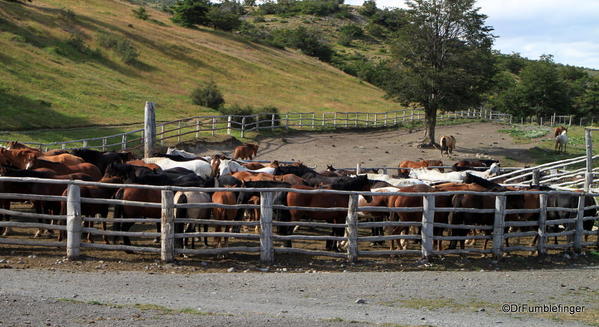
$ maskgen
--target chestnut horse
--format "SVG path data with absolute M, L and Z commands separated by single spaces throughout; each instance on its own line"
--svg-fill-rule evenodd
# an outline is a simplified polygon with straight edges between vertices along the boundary
M 257 153 L 259 147 L 257 144 L 247 143 L 243 144 L 245 145 L 238 146 L 234 149 L 233 156 L 233 160 L 237 159 L 241 159 L 243 160 L 247 159 L 252 160 L 252 159 Z
M 401 161 L 399 165 L 399 168 L 423 168 L 427 167 L 436 166 L 443 166 L 443 162 L 440 160 L 430 160 L 412 161 L 406 160 L 408 161 Z M 400 177 L 408 177 L 411 169 L 398 169 L 398 173 Z M 439 172 L 444 172 L 444 168 L 438 168 Z
M 443 152 L 444 153 L 448 155 L 452 154 L 452 153 L 456 146 L 456 140 L 454 136 L 450 135 L 451 136 L 441 136 L 439 144 L 440 144 L 441 156 L 443 156 Z
M 323 193 L 319 194 L 312 194 L 296 193 L 290 191 L 287 195 L 287 202 L 289 206 L 314 207 L 319 208 L 342 207 L 347 207 L 349 200 L 349 195 Z M 329 212 L 323 211 L 304 211 L 297 209 L 290 210 L 291 220 L 296 221 L 303 219 L 325 220 L 329 223 L 340 224 L 344 224 L 347 215 L 346 211 Z M 340 179 L 335 183 L 326 187 L 328 189 L 354 191 L 370 191 L 370 183 L 366 175 L 361 175 L 353 178 L 347 177 Z M 326 240 L 326 249 L 338 251 L 338 247 L 337 242 Z M 344 232 L 344 228 L 333 228 L 332 236 L 343 236 Z M 313 190 L 316 188 L 300 185 L 293 185 L 292 189 Z M 368 202 L 373 199 L 369 196 L 364 196 Z

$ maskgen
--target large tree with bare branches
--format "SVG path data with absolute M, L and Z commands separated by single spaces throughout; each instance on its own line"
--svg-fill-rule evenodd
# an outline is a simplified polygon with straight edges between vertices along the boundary
M 393 93 L 403 103 L 418 104 L 424 108 L 426 129 L 423 145 L 435 145 L 435 130 L 438 110 L 455 110 L 480 105 L 482 95 L 489 87 L 494 71 L 494 60 L 491 49 L 494 37 L 491 33 L 492 28 L 485 25 L 486 16 L 478 12 L 479 8 L 474 8 L 475 0 L 407 0 L 406 23 L 398 32 L 393 42 L 393 54 L 400 83 Z

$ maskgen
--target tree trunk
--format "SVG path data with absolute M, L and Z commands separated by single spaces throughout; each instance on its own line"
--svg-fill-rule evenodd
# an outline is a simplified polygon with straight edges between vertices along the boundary
M 433 147 L 436 145 L 435 140 L 435 133 L 437 114 L 437 108 L 425 107 L 425 135 L 421 145 L 423 147 Z

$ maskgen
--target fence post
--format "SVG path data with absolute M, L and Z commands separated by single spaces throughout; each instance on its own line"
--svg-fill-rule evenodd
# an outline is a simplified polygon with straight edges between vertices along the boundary
M 80 249 L 82 225 L 80 193 L 80 189 L 79 185 L 69 184 L 67 198 L 67 219 L 66 223 L 67 235 L 67 257 L 70 259 L 77 259 L 80 254 Z
M 181 139 L 182 120 L 178 122 L 177 137 L 177 142 L 180 143 Z
M 394 116 L 394 125 L 395 127 L 398 123 L 398 113 L 399 112 L 395 111 Z
M 162 190 L 161 193 L 161 260 L 164 262 L 170 262 L 174 261 L 175 255 L 175 238 L 174 240 L 175 226 L 174 193 L 172 190 Z
M 359 114 L 360 113 L 356 112 L 354 118 L 354 127 L 358 128 L 356 127 L 358 127 L 358 122 Z
M 547 208 L 547 194 L 539 194 L 539 206 L 540 210 L 538 222 L 538 234 L 537 251 L 539 256 L 546 255 L 546 250 L 545 246 L 546 242 L 546 230 Z
M 554 111 L 551 122 L 551 126 L 554 126 L 555 124 L 556 118 L 556 114 Z
M 81 143 L 83 143 L 82 148 L 84 148 L 84 149 L 88 147 L 88 142 L 89 141 L 85 140 Z M 44 151 L 47 152 L 47 151 L 48 150 Z
M 505 195 L 497 195 L 495 203 L 495 211 L 493 231 L 493 253 L 497 260 L 502 256 L 502 250 L 504 239 L 504 227 L 505 223 L 504 221 L 505 217 L 506 197 Z
M 369 118 L 369 113 L 366 113 L 366 127 L 369 127 L 369 120 L 370 116 Z
M 582 242 L 584 238 L 584 234 L 583 221 L 584 217 L 585 199 L 585 194 L 581 194 L 578 198 L 578 210 L 576 218 L 574 242 L 574 249 L 576 253 L 582 253 Z
M 244 138 L 245 130 L 245 125 L 246 117 L 244 116 L 242 117 L 241 128 L 240 137 L 243 138 Z
M 347 218 L 346 220 L 347 226 L 347 237 L 348 245 L 347 250 L 348 262 L 357 262 L 358 258 L 358 219 L 357 215 L 358 199 L 358 194 L 351 194 L 349 198 Z
M 256 132 L 260 131 L 259 130 L 260 122 L 260 116 L 259 114 L 255 114 L 255 124 Z
M 164 126 L 166 125 L 163 124 L 161 125 L 160 126 L 160 143 L 162 147 L 164 144 L 164 140 L 165 136 L 164 132 L 165 128 Z
M 333 123 L 333 128 L 336 129 L 336 128 L 337 112 L 334 112 Z
M 421 230 L 422 258 L 427 260 L 431 257 L 433 250 L 433 229 L 435 206 L 435 198 L 433 194 L 428 194 L 423 197 L 423 205 L 422 226 Z
M 123 150 L 123 151 L 127 149 L 127 134 L 123 134 L 122 137 L 121 146 L 121 150 Z
M 289 127 L 289 113 L 287 113 L 285 114 L 286 120 L 286 128 L 288 131 Z
M 107 138 L 105 137 L 103 138 L 102 139 L 102 151 L 106 151 L 107 143 Z
M 325 118 L 325 114 L 323 111 L 322 116 L 322 122 L 321 122 L 323 127 L 326 127 Z
M 263 264 L 270 264 L 274 262 L 274 252 L 272 236 L 272 224 L 273 210 L 272 208 L 274 196 L 274 192 L 260 192 L 260 198 L 260 225 L 261 229 L 260 234 L 260 259 Z
M 312 113 L 312 130 L 315 130 L 315 113 Z
M 196 120 L 196 139 L 199 138 L 200 125 L 200 121 L 198 117 Z
M 582 126 L 582 123 L 583 119 L 581 116 L 579 126 Z
M 356 175 L 360 174 L 361 170 L 361 164 L 359 163 L 357 163 L 356 168 Z
M 232 122 L 232 118 L 231 115 L 228 115 L 227 118 L 227 134 L 230 135 L 231 133 Z
M 412 109 L 411 112 L 411 122 L 415 121 L 414 120 L 414 109 Z
M 377 118 L 378 114 L 376 113 L 374 113 L 374 127 L 377 127 Z
M 573 115 L 570 115 L 569 119 L 569 123 L 568 126 L 570 127 L 572 125 L 572 121 Z
M 388 114 L 389 113 L 385 112 L 384 119 L 384 125 L 386 128 L 387 124 Z
M 271 114 L 271 130 L 274 130 L 275 126 L 275 114 Z
M 538 169 L 534 169 L 532 172 L 532 181 L 533 185 L 540 185 L 540 170 Z
M 301 129 L 303 126 L 303 117 L 302 113 L 299 113 L 299 128 Z
M 586 156 L 586 167 L 584 187 L 584 192 L 589 192 L 592 185 L 593 180 L 592 165 L 592 131 L 589 129 L 585 129 L 585 134 Z
M 215 136 L 216 124 L 216 119 L 214 116 L 212 119 L 212 124 L 211 135 L 214 136 Z
M 146 102 L 145 106 L 144 115 L 144 158 L 148 158 L 152 156 L 155 143 L 156 133 L 155 106 L 153 102 Z

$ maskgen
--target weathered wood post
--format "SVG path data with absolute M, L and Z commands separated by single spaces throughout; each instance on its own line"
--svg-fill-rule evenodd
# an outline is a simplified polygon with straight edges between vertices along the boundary
M 357 111 L 354 115 L 354 127 L 358 128 L 356 127 L 358 127 L 359 114 Z
M 164 140 L 166 135 L 164 133 L 165 129 L 164 124 L 161 124 L 160 127 L 160 143 L 162 147 L 164 144 Z
M 228 115 L 227 118 L 227 134 L 230 135 L 231 135 L 232 119 L 231 115 Z
M 289 125 L 289 113 L 287 113 L 285 114 L 286 122 L 286 129 L 288 130 L 290 126 Z
M 411 122 L 415 121 L 414 120 L 414 115 L 415 113 L 413 108 L 411 111 Z
M 299 113 L 299 128 L 301 129 L 303 126 L 303 117 L 302 113 Z
M 384 117 L 384 125 L 386 128 L 387 124 L 388 114 L 389 113 L 385 112 Z
M 357 163 L 356 168 L 356 175 L 360 174 L 361 172 L 361 164 L 359 163 Z
M 214 136 L 215 136 L 216 128 L 216 118 L 214 117 L 212 117 L 212 122 L 211 135 Z
M 337 113 L 338 112 L 334 112 L 333 123 L 333 128 L 336 129 Z
M 422 226 L 421 230 L 422 258 L 428 260 L 432 256 L 433 250 L 433 226 L 434 222 L 435 202 L 435 198 L 433 194 L 428 194 L 423 197 L 423 205 Z
M 315 113 L 312 113 L 312 130 L 315 130 Z
M 495 203 L 495 211 L 493 231 L 493 253 L 496 259 L 500 259 L 502 254 L 502 250 L 504 241 L 505 215 L 506 199 L 506 195 L 497 195 Z
M 546 241 L 546 231 L 547 209 L 547 194 L 539 194 L 539 207 L 540 209 L 538 223 L 538 239 L 537 246 L 538 256 L 542 256 L 546 254 L 546 247 L 545 249 Z
M 259 131 L 260 125 L 260 116 L 259 114 L 255 114 L 255 127 L 257 132 Z
M 174 261 L 175 255 L 175 240 L 174 236 L 175 230 L 175 221 L 174 198 L 174 192 L 171 190 L 162 190 L 161 193 L 161 260 L 164 262 L 170 262 Z
M 572 121 L 573 115 L 570 115 L 569 117 L 569 121 L 568 126 L 570 127 L 572 125 Z
M 244 139 L 245 129 L 246 116 L 243 116 L 242 119 L 241 124 L 241 128 L 240 137 Z
M 182 123 L 181 119 L 178 123 L 177 136 L 177 142 L 180 143 L 181 141 L 181 135 Z
M 272 208 L 274 197 L 274 192 L 260 192 L 260 198 L 260 225 L 261 229 L 260 234 L 260 259 L 263 264 L 272 264 L 274 261 L 274 252 L 272 236 L 272 226 L 273 208 Z
M 67 201 L 66 205 L 67 207 L 67 219 L 66 223 L 67 237 L 67 257 L 70 259 L 77 259 L 80 255 L 80 249 L 82 225 L 80 193 L 80 186 L 73 184 L 69 184 L 68 188 Z
M 374 127 L 377 127 L 378 122 L 377 121 L 378 113 L 374 113 Z
M 88 142 L 89 141 L 85 140 L 81 143 L 83 143 L 82 146 L 83 149 L 88 148 Z M 46 150 L 43 152 L 47 152 L 47 148 Z
M 532 172 L 532 181 L 533 185 L 540 185 L 540 170 L 538 169 L 534 169 Z
M 199 138 L 200 126 L 201 125 L 200 122 L 199 118 L 196 118 L 196 139 Z
M 554 111 L 551 121 L 551 126 L 554 126 L 556 122 L 556 114 Z
M 347 226 L 347 239 L 348 243 L 347 252 L 348 262 L 357 262 L 358 258 L 358 218 L 357 214 L 358 202 L 359 194 L 351 194 L 349 197 L 348 210 L 346 222 Z
M 395 111 L 394 116 L 394 125 L 395 127 L 398 123 L 398 113 L 399 112 Z
M 593 180 L 592 165 L 592 129 L 585 129 L 585 134 L 586 156 L 586 167 L 585 176 L 584 191 L 589 192 L 592 185 Z
M 583 225 L 584 219 L 585 195 L 581 194 L 578 198 L 578 208 L 575 227 L 574 244 L 574 249 L 576 253 L 582 253 L 582 244 L 584 237 L 584 230 Z
M 369 113 L 366 113 L 366 127 L 369 127 L 370 124 L 369 121 L 370 118 Z
M 102 139 L 102 151 L 106 151 L 107 145 L 107 138 L 105 137 L 103 138 Z
M 322 115 L 322 119 L 321 123 L 324 128 L 326 125 L 325 118 L 325 114 L 323 111 Z
M 582 126 L 583 119 L 581 116 L 579 126 Z
M 121 145 L 121 150 L 124 151 L 127 149 L 127 134 L 123 134 L 122 136 Z
M 146 102 L 145 106 L 144 115 L 144 158 L 148 158 L 152 156 L 155 143 L 156 133 L 155 107 L 154 102 Z
M 271 130 L 274 130 L 275 126 L 275 118 L 276 114 L 271 114 Z

